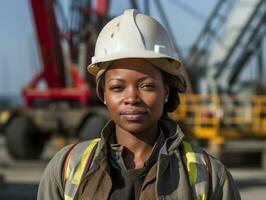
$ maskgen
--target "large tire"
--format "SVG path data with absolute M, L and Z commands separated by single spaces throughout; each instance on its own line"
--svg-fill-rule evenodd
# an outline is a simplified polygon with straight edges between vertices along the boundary
M 88 116 L 81 126 L 80 130 L 79 131 L 79 137 L 81 141 L 95 139 L 95 138 L 99 138 L 101 132 L 108 120 L 105 116 L 101 115 L 94 114 L 89 116 Z
M 30 118 L 24 115 L 19 115 L 12 118 L 6 129 L 6 137 L 7 147 L 9 152 L 11 156 L 17 159 L 38 159 L 43 150 L 45 142 L 40 133 L 38 133 L 38 129 Z

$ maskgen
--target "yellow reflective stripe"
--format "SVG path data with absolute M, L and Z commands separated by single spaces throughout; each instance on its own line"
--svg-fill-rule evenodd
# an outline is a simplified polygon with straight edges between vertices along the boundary
M 73 198 L 65 194 L 64 196 L 64 200 L 73 200 Z
M 65 181 L 69 178 L 71 171 L 70 166 L 70 162 L 72 155 L 74 151 L 77 146 L 78 145 L 74 145 L 73 147 L 67 156 L 66 161 L 65 159 L 64 174 L 64 182 L 67 182 Z
M 197 164 L 196 156 L 192 149 L 192 147 L 189 143 L 185 142 L 183 142 L 184 146 L 186 161 L 186 165 L 188 173 L 190 185 L 194 187 L 195 183 L 196 185 L 197 175 L 197 169 L 196 162 Z
M 70 163 L 69 161 L 66 172 L 66 176 L 65 179 L 68 179 L 70 175 Z
M 207 195 L 205 194 L 201 195 L 200 194 L 197 198 L 197 200 L 207 200 Z
M 84 152 L 81 158 L 81 160 L 77 167 L 75 171 L 75 173 L 71 182 L 73 183 L 71 184 L 79 185 L 80 181 L 81 181 L 81 177 L 83 173 L 85 167 L 91 152 L 93 149 L 93 148 L 97 143 L 100 139 L 101 138 L 97 138 L 93 140 L 92 140 Z

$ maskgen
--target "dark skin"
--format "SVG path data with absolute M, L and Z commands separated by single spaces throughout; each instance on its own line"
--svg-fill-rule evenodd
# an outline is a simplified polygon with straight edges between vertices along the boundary
M 125 151 L 123 155 L 124 161 L 128 169 L 133 169 L 142 168 L 145 162 L 150 155 L 155 142 L 158 136 L 158 122 L 162 114 L 164 105 L 165 98 L 168 96 L 169 88 L 164 82 L 161 72 L 157 68 L 141 59 L 123 59 L 115 62 L 110 69 L 107 70 L 105 74 L 105 79 L 104 98 L 112 119 L 116 125 L 116 137 L 119 144 L 125 147 Z

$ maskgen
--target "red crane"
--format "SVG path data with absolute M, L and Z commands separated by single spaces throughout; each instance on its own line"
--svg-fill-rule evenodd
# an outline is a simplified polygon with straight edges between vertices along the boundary
M 9 151 L 12 156 L 18 159 L 34 159 L 39 157 L 48 138 L 56 134 L 60 134 L 65 137 L 77 136 L 86 137 L 94 137 L 99 134 L 102 127 L 105 123 L 107 119 L 106 110 L 101 107 L 90 106 L 90 102 L 95 101 L 96 96 L 87 83 L 81 76 L 78 69 L 78 58 L 81 53 L 86 54 L 82 56 L 89 60 L 95 42 L 92 36 L 98 33 L 99 30 L 106 20 L 108 12 L 109 4 L 109 0 L 95 0 L 95 2 L 88 0 L 85 6 L 83 1 L 72 0 L 72 7 L 75 17 L 80 17 L 75 23 L 82 23 L 64 33 L 61 32 L 58 23 L 58 15 L 56 15 L 55 9 L 59 2 L 55 0 L 29 0 L 39 48 L 42 66 L 40 72 L 23 88 L 22 93 L 25 104 L 25 109 L 12 112 L 11 116 L 7 124 L 6 130 L 7 146 Z M 70 62 L 66 62 L 62 45 L 66 41 L 69 51 L 69 58 Z M 82 52 L 78 52 L 81 41 L 86 46 L 86 50 Z M 45 82 L 46 88 L 37 87 L 41 81 Z
M 79 101 L 82 106 L 84 107 L 88 106 L 90 96 L 91 98 L 87 83 L 80 77 L 77 68 L 73 65 L 68 67 L 73 85 L 70 87 L 67 86 L 65 78 L 67 72 L 65 71 L 66 67 L 64 61 L 61 43 L 61 36 L 57 23 L 56 16 L 54 10 L 55 4 L 55 0 L 30 0 L 37 37 L 43 65 L 42 70 L 34 78 L 23 90 L 23 95 L 27 108 L 31 108 L 34 101 L 43 100 L 53 101 L 56 100 L 70 100 Z M 102 19 L 107 18 L 108 9 L 109 5 L 107 0 L 97 0 L 96 3 L 95 8 L 88 7 L 79 9 L 84 12 L 86 9 L 88 15 L 95 15 Z M 45 80 L 48 89 L 42 90 L 36 88 L 38 84 L 41 80 Z M 71 37 L 68 41 L 70 46 L 73 47 Z M 71 31 L 68 35 L 72 35 Z

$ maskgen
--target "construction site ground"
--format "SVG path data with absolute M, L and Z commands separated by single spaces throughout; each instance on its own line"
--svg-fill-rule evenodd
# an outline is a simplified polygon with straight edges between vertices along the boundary
M 45 167 L 52 156 L 56 151 L 52 145 L 47 145 L 44 153 L 41 159 L 34 161 L 19 161 L 12 159 L 8 154 L 5 145 L 5 140 L 2 135 L 0 138 L 0 199 L 11 200 L 35 200 L 37 193 L 38 183 Z M 240 189 L 241 196 L 243 200 L 261 200 L 265 199 L 266 191 L 266 171 L 259 165 L 260 161 L 258 160 L 259 156 L 251 156 L 255 159 L 251 159 L 252 164 L 248 165 L 246 161 L 242 163 L 238 158 L 238 166 L 235 162 L 233 165 L 235 167 L 229 167 L 230 170 L 238 185 Z M 226 164 L 230 165 L 230 160 L 234 160 L 232 157 Z M 232 154 L 232 156 L 237 156 L 236 154 Z M 243 159 L 245 157 L 242 155 Z

